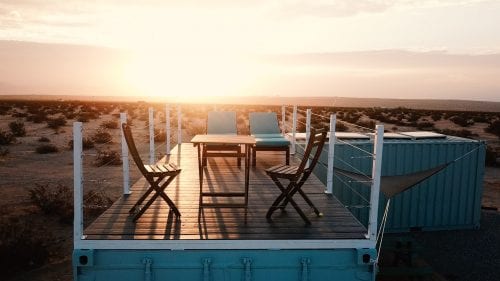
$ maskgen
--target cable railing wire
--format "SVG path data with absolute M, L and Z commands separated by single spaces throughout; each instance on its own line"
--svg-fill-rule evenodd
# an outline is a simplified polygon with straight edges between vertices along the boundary
M 348 142 L 342 140 L 338 138 L 336 138 L 336 142 L 337 141 L 339 142 L 350 146 L 367 154 L 371 155 L 373 158 L 375 155 L 373 153 L 363 149 Z
M 363 195 L 356 190 L 349 184 L 340 178 L 338 175 L 334 174 L 335 178 L 338 180 L 348 188 L 355 194 L 359 196 L 362 200 L 369 204 L 370 204 L 370 201 L 363 196 L 365 195 Z

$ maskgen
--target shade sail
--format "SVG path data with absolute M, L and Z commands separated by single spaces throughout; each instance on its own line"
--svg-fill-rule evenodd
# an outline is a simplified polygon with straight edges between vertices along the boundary
M 409 189 L 437 173 L 447 167 L 447 166 L 453 162 L 449 162 L 432 168 L 421 171 L 416 172 L 402 175 L 390 176 L 382 176 L 380 184 L 380 191 L 388 198 L 390 198 Z M 348 177 L 354 180 L 369 186 L 371 185 L 371 179 L 369 176 L 359 173 L 357 173 L 338 168 L 334 168 L 334 173 Z

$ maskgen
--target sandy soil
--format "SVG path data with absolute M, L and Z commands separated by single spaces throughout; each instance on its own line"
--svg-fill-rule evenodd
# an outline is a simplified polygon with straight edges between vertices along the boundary
M 11 280 L 72 280 L 71 264 L 72 238 L 72 226 L 60 223 L 57 218 L 42 215 L 31 203 L 28 190 L 39 184 L 48 184 L 53 186 L 59 184 L 65 185 L 69 187 L 73 187 L 73 155 L 67 144 L 72 138 L 72 120 L 68 120 L 68 124 L 57 131 L 47 128 L 45 123 L 37 124 L 26 122 L 27 136 L 18 138 L 16 144 L 8 146 L 9 154 L 0 158 L 0 208 L 8 208 L 11 215 L 20 214 L 29 214 L 37 218 L 40 224 L 44 224 L 55 234 L 56 242 L 55 252 L 49 264 L 41 268 L 20 274 Z M 117 166 L 95 167 L 94 163 L 96 158 L 97 149 L 106 149 L 121 151 L 119 129 L 108 129 L 114 138 L 111 144 L 97 144 L 94 149 L 85 150 L 84 161 L 84 182 L 85 190 L 96 190 L 104 193 L 112 199 L 117 199 L 122 191 L 122 183 L 121 165 Z M 488 167 L 485 172 L 483 205 L 490 208 L 500 208 L 500 168 L 492 168 Z M 144 160 L 148 159 L 147 131 L 145 122 L 134 119 L 134 133 L 140 144 L 139 148 Z M 59 148 L 59 152 L 52 154 L 39 154 L 34 151 L 39 144 L 38 139 L 42 136 L 49 138 L 53 144 Z M 103 116 L 99 119 L 84 124 L 84 135 L 90 137 L 94 134 L 101 123 L 106 120 L 118 120 L 110 114 Z M 485 125 L 480 123 L 468 128 L 485 139 L 498 142 L 498 138 L 483 132 Z M 7 115 L 0 116 L 0 130 L 9 131 L 8 123 L 17 119 Z M 454 124 L 445 120 L 436 123 L 436 127 L 444 128 L 461 129 Z M 139 178 L 139 173 L 132 163 L 131 168 L 131 177 L 132 183 Z M 196 123 L 198 127 L 202 126 L 203 120 L 193 119 L 191 123 Z M 189 130 L 183 137 L 184 142 L 190 141 Z M 429 255 L 430 259 L 441 256 L 437 255 Z M 160 153 L 164 151 L 165 147 L 159 147 Z M 176 140 L 175 131 L 172 138 Z

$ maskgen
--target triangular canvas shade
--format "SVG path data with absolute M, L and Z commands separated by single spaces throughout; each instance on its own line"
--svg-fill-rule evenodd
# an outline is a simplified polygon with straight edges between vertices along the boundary
M 445 168 L 452 162 L 450 162 L 435 167 L 430 169 L 413 173 L 403 175 L 391 176 L 381 176 L 380 191 L 386 196 L 386 198 L 390 198 L 398 194 L 403 192 L 412 187 L 432 176 Z M 349 171 L 338 168 L 334 168 L 334 173 L 345 176 L 357 181 L 366 185 L 371 185 L 371 178 L 367 176 L 362 174 Z

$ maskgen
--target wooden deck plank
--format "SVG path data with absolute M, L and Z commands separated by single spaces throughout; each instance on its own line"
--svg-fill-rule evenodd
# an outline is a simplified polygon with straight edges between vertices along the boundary
M 159 198 L 135 224 L 128 211 L 146 189 L 147 183 L 143 178 L 132 186 L 132 194 L 119 198 L 112 206 L 84 230 L 87 239 L 120 239 L 124 240 L 137 239 L 238 239 L 246 240 L 253 239 L 362 239 L 367 231 L 335 197 L 324 194 L 324 185 L 312 174 L 303 189 L 324 215 L 318 218 L 299 196 L 294 197 L 313 223 L 308 227 L 290 205 L 285 212 L 277 210 L 270 221 L 264 217 L 270 205 L 279 194 L 279 190 L 265 173 L 265 169 L 285 162 L 283 152 L 259 152 L 257 158 L 257 167 L 250 168 L 249 207 L 245 224 L 244 208 L 205 208 L 200 219 L 198 214 L 199 186 L 197 154 L 196 148 L 189 144 L 184 144 L 173 149 L 169 160 L 183 170 L 178 177 L 167 187 L 166 192 L 175 203 L 181 212 L 181 219 L 175 218 L 166 203 Z M 233 158 L 208 158 L 208 165 L 204 172 L 204 191 L 221 192 L 241 192 L 244 188 L 244 167 L 238 167 Z M 234 203 L 241 202 L 242 198 L 212 198 L 212 202 L 227 202 Z M 292 166 L 300 160 L 291 157 Z

